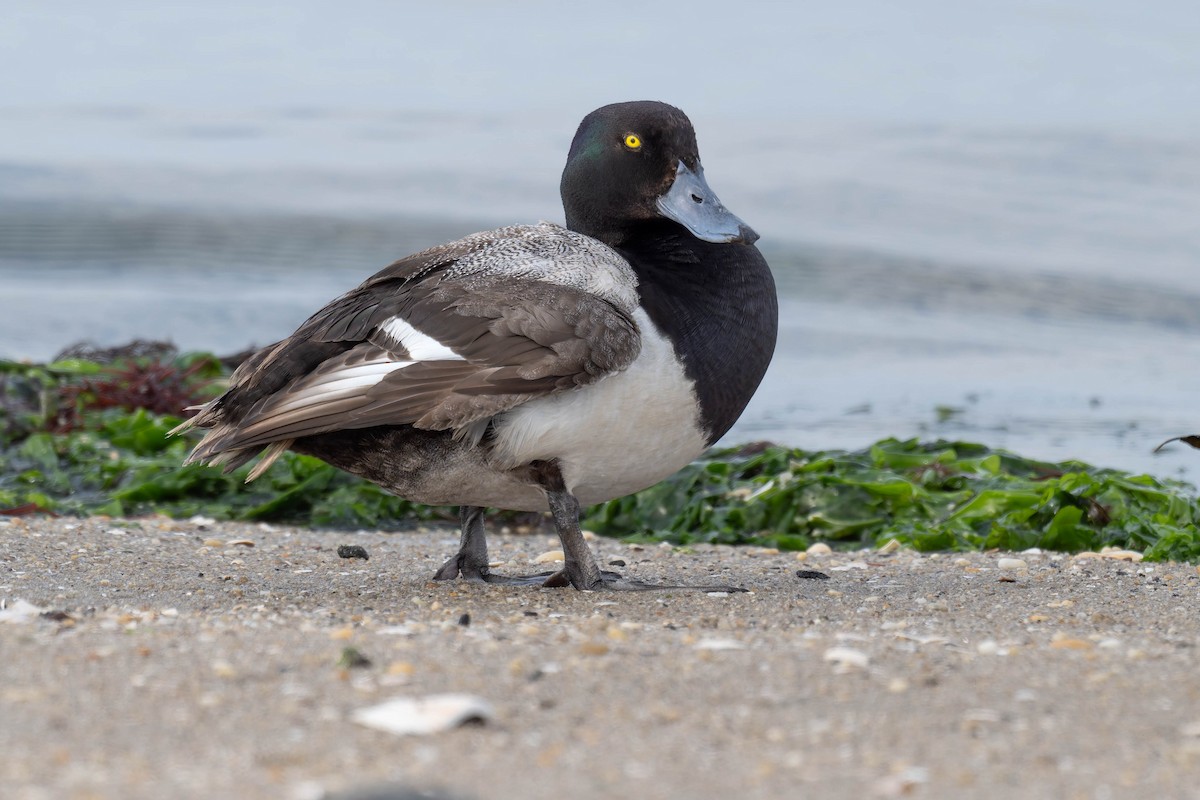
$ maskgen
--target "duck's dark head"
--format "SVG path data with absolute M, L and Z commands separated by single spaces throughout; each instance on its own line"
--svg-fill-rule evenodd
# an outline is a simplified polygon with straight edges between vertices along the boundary
M 652 100 L 606 105 L 587 115 L 579 126 L 570 149 L 560 188 L 568 227 L 616 247 L 624 243 L 641 225 L 666 218 L 682 226 L 693 236 L 706 242 L 750 244 L 759 238 L 753 230 L 724 207 L 704 179 L 694 130 L 686 114 L 672 106 Z

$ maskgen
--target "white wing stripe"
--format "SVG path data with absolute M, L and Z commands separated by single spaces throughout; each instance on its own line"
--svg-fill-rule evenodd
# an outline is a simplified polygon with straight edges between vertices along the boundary
M 386 362 L 370 362 L 330 372 L 322 375 L 316 380 L 311 378 L 281 401 L 270 408 L 273 413 L 288 411 L 315 403 L 354 395 L 365 396 L 370 388 L 378 384 L 389 374 L 399 369 L 412 365 L 410 361 L 388 361 Z
M 451 349 L 435 339 L 417 330 L 405 320 L 399 317 L 394 317 L 379 327 L 381 332 L 403 347 L 414 361 L 441 360 L 466 360 Z

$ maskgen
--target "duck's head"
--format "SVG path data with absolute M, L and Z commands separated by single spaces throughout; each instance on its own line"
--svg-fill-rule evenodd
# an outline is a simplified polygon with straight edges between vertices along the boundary
M 560 186 L 568 228 L 618 247 L 645 223 L 665 218 L 679 224 L 697 239 L 717 243 L 751 244 L 759 238 L 751 228 L 726 209 L 705 181 L 693 126 L 683 111 L 662 102 L 640 101 L 607 105 L 588 114 L 579 125 L 570 149 Z

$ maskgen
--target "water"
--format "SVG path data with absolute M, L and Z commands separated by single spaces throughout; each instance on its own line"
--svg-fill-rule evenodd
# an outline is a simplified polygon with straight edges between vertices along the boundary
M 518 12 L 483 3 L 454 3 L 412 11 L 394 4 L 290 4 L 243 10 L 230 3 L 112 13 L 82 3 L 9 11 L 0 35 L 0 257 L 0 356 L 43 359 L 81 338 L 112 345 L 136 336 L 171 338 L 184 347 L 230 352 L 285 336 L 314 309 L 400 255 L 496 224 L 560 218 L 557 177 L 578 117 L 614 98 L 657 97 L 678 103 L 696 122 L 709 180 L 728 206 L 758 229 L 783 296 L 781 345 L 767 381 L 728 440 L 765 438 L 808 447 L 859 447 L 887 435 L 965 438 L 1038 456 L 1190 477 L 1200 455 L 1183 449 L 1152 457 L 1157 441 L 1197 430 L 1200 387 L 1200 225 L 1200 14 L 1189 4 L 1164 2 L 1128 11 L 1119 2 L 955 4 L 924 1 L 911 4 L 857 3 L 838 10 L 749 5 L 733 31 L 726 4 L 655 5 L 581 22 L 554 4 L 523 4 Z

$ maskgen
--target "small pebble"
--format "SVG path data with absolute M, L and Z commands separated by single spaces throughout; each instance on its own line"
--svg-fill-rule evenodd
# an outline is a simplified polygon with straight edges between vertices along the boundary
M 997 710 L 989 708 L 973 708 L 966 711 L 963 716 L 964 723 L 997 723 L 1002 721 L 1002 715 Z
M 869 657 L 865 652 L 851 648 L 843 647 L 834 647 L 824 651 L 823 660 L 834 663 L 838 670 L 844 672 L 856 669 L 865 669 L 869 663 Z
M 343 648 L 337 663 L 338 667 L 347 669 L 356 668 L 364 668 L 371 665 L 371 660 L 356 648 L 347 646 Z
M 223 661 L 215 661 L 212 665 L 213 673 L 218 677 L 228 679 L 236 677 L 237 673 L 235 669 L 227 662 Z
M 1089 650 L 1093 648 L 1093 644 L 1089 641 L 1080 639 L 1068 638 L 1056 639 L 1050 643 L 1050 647 L 1056 649 Z
M 255 547 L 255 543 L 251 540 L 247 539 L 234 539 L 226 542 L 226 546 L 240 546 L 250 548 Z
M 562 550 L 553 550 L 541 554 L 533 559 L 533 563 L 540 563 L 561 562 L 565 561 L 565 556 Z
M 1140 562 L 1144 557 L 1142 553 L 1136 551 L 1126 550 L 1114 547 L 1105 547 L 1100 552 L 1090 551 L 1085 551 L 1074 554 L 1072 558 L 1076 560 L 1097 559 L 1102 559 L 1121 560 L 1133 562 Z
M 929 771 L 926 767 L 912 766 L 896 774 L 887 776 L 876 781 L 872 787 L 872 794 L 883 798 L 909 796 L 916 794 L 917 787 L 929 782 Z
M 458 620 L 458 625 L 465 627 L 469 626 L 471 622 L 471 618 L 469 613 L 463 613 Z
M 357 558 L 364 560 L 369 560 L 369 554 L 363 546 L 355 545 L 340 545 L 337 549 L 337 554 L 340 558 L 347 559 Z
M 821 542 L 817 542 L 807 548 L 806 553 L 810 556 L 820 556 L 832 554 L 832 549 L 828 544 Z
M 614 559 L 608 562 L 609 566 L 623 567 L 627 566 L 626 562 L 621 559 Z
M 1022 571 L 1028 569 L 1028 565 L 1024 560 L 1015 558 L 1006 557 L 998 559 L 998 568 L 1002 570 L 1011 571 Z
M 610 648 L 604 643 L 593 641 L 583 643 L 578 650 L 582 655 L 595 656 L 607 654 Z
M 982 655 L 997 655 L 1000 651 L 1000 647 L 996 641 L 990 639 L 980 642 L 977 646 L 977 652 Z
M 705 651 L 718 651 L 741 650 L 746 649 L 744 644 L 738 641 L 730 639 L 702 639 L 694 645 L 695 649 Z
M 828 574 L 814 570 L 797 570 L 796 574 L 798 578 L 805 579 L 827 580 L 831 577 Z
M 899 541 L 893 538 L 877 549 L 877 553 L 882 554 L 890 554 L 900 549 L 901 545 Z
M 1099 552 L 1102 558 L 1135 562 L 1140 562 L 1144 556 L 1140 552 L 1113 547 L 1105 547 Z

